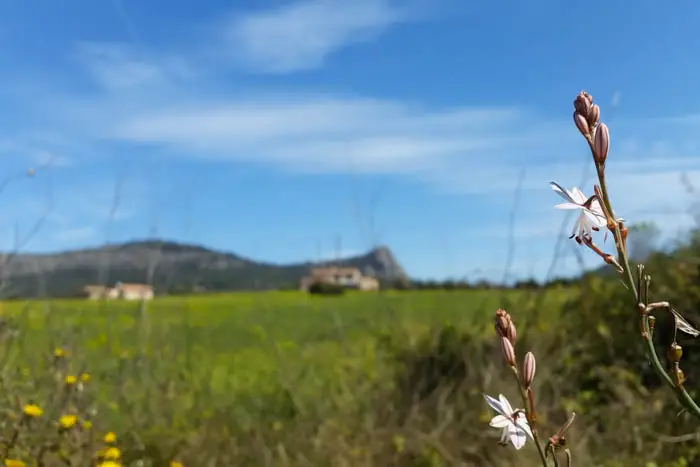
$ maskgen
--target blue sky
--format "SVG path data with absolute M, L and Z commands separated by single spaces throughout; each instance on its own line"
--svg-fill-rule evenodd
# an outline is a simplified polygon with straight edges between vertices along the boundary
M 591 191 L 592 177 L 581 185 L 591 158 L 571 119 L 573 99 L 581 88 L 593 93 L 611 130 L 610 183 L 616 212 L 632 222 L 654 220 L 663 227 L 665 238 L 674 238 L 693 221 L 685 210 L 693 200 L 680 178 L 700 187 L 700 91 L 698 77 L 700 2 L 605 1 L 582 4 L 552 0 L 479 2 L 439 0 L 172 1 L 107 0 L 102 2 L 13 0 L 0 4 L 0 157 L 6 186 L 0 197 L 5 228 L 0 231 L 0 246 L 31 251 L 50 251 L 153 236 L 193 242 L 267 261 L 288 262 L 334 256 L 337 243 L 345 255 L 363 251 L 378 243 L 389 245 L 406 269 L 417 277 L 501 277 L 506 263 L 511 212 L 514 216 L 512 275 L 571 274 L 579 269 L 573 242 L 565 241 L 556 254 L 557 241 L 570 230 L 563 213 L 551 207 L 559 201 L 548 186 L 550 180 Z M 597 265 L 596 257 L 583 251 L 586 265 Z M 32 178 L 23 175 L 30 166 L 37 171 Z

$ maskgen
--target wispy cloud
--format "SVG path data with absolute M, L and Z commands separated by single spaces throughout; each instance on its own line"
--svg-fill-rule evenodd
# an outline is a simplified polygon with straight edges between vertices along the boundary
M 202 95 L 185 83 L 166 95 L 109 88 L 97 99 L 72 98 L 53 108 L 69 109 L 53 116 L 58 123 L 73 122 L 68 134 L 112 144 L 148 147 L 165 159 L 173 157 L 264 164 L 296 172 L 386 174 L 412 178 L 449 193 L 482 197 L 484 203 L 505 214 L 478 220 L 485 229 L 506 225 L 514 188 L 522 170 L 526 169 L 522 190 L 520 238 L 555 234 L 561 219 L 553 210 L 549 181 L 554 180 L 567 186 L 580 184 L 584 167 L 591 164 L 586 145 L 569 120 L 551 121 L 525 109 L 502 107 L 428 107 L 415 103 L 355 96 L 306 93 L 265 93 L 211 89 L 211 95 Z M 681 175 L 700 186 L 700 141 L 695 132 L 681 131 L 663 140 L 652 139 L 643 121 L 614 124 L 612 151 L 608 165 L 612 194 L 622 215 L 634 221 L 654 219 L 651 213 L 686 207 L 690 201 L 680 181 Z M 655 129 L 671 127 L 676 123 L 654 121 Z M 583 188 L 590 193 L 593 173 L 589 166 L 589 177 Z M 679 225 L 689 225 L 689 216 L 680 217 Z M 668 137 L 670 131 L 656 131 Z
M 118 42 L 82 42 L 76 45 L 74 58 L 102 88 L 110 90 L 124 90 L 147 87 L 168 86 L 178 80 L 189 77 L 195 74 L 194 68 L 184 59 L 176 55 L 164 55 L 160 54 L 155 57 L 149 51 Z
M 267 98 L 238 100 L 234 97 L 227 102 L 215 104 L 203 102 L 178 108 L 148 109 L 113 120 L 102 136 L 133 143 L 161 145 L 172 151 L 217 160 L 245 160 L 285 166 L 290 169 L 319 172 L 401 173 L 414 172 L 453 156 L 467 157 L 489 151 L 528 144 L 529 136 L 523 131 L 506 132 L 517 125 L 527 126 L 516 109 L 492 109 L 486 108 L 431 110 L 416 108 L 400 102 L 320 96 L 281 96 L 276 99 Z
M 316 68 L 323 64 L 329 55 L 341 48 L 371 40 L 394 24 L 414 19 L 406 3 L 401 7 L 392 0 L 302 0 L 271 10 L 266 10 L 235 16 L 225 30 L 224 37 L 235 59 L 256 71 L 272 73 L 282 73 Z

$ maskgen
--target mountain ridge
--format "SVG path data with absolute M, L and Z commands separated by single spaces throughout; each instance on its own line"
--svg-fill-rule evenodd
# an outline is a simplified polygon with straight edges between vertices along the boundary
M 308 274 L 310 268 L 325 265 L 357 267 L 365 274 L 389 281 L 408 278 L 388 246 L 378 246 L 363 254 L 330 261 L 309 261 L 286 264 L 260 261 L 231 252 L 216 250 L 202 245 L 159 239 L 145 239 L 56 252 L 15 254 L 10 256 L 3 270 L 3 277 L 10 297 L 36 297 L 40 296 L 61 297 L 78 295 L 86 284 L 112 284 L 117 281 L 149 283 L 154 285 L 157 293 L 187 293 L 197 291 L 230 291 L 284 289 L 297 288 L 301 277 Z

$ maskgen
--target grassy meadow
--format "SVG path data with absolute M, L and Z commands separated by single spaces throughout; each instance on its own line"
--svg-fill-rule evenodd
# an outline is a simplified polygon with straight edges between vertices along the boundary
M 149 303 L 81 300 L 13 301 L 2 302 L 0 334 L 0 410 L 7 415 L 0 426 L 0 455 L 7 465 L 132 466 L 506 466 L 537 465 L 535 449 L 516 451 L 498 446 L 499 431 L 487 426 L 493 413 L 484 402 L 482 392 L 519 400 L 493 331 L 494 311 L 501 306 L 511 312 L 518 329 L 519 359 L 527 349 L 536 352 L 538 367 L 535 385 L 540 429 L 552 435 L 572 410 L 579 415 L 569 434 L 578 465 L 614 467 L 682 467 L 694 464 L 700 451 L 683 443 L 660 441 L 659 436 L 684 435 L 693 425 L 683 418 L 673 419 L 678 410 L 672 395 L 646 376 L 642 350 L 629 343 L 638 339 L 623 289 L 614 282 L 590 276 L 574 286 L 532 290 L 391 291 L 325 297 L 293 292 L 241 293 L 157 298 Z M 688 363 L 689 384 L 693 384 L 692 363 Z
M 364 443 L 375 436 L 370 425 L 365 433 L 342 433 L 349 423 L 372 424 L 373 404 L 396 391 L 396 359 L 391 345 L 407 349 L 422 345 L 439 330 L 450 326 L 480 340 L 493 338 L 493 310 L 510 303 L 535 304 L 547 313 L 542 323 L 552 323 L 568 292 L 560 290 L 541 295 L 520 291 L 417 291 L 346 294 L 340 297 L 318 297 L 296 292 L 245 293 L 157 298 L 143 306 L 137 302 L 69 300 L 3 302 L 2 315 L 20 333 L 3 344 L 5 380 L 42 381 L 55 370 L 55 349 L 63 349 L 63 374 L 89 373 L 95 414 L 91 417 L 95 432 L 115 431 L 122 443 L 124 461 L 144 459 L 152 465 L 166 465 L 169 458 L 191 465 L 277 465 L 282 462 L 318 465 L 321 459 L 332 464 L 361 465 L 373 454 Z M 328 459 L 323 447 L 312 462 L 313 450 L 309 434 L 346 438 L 347 445 L 336 450 L 339 460 Z M 35 402 L 40 405 L 56 391 L 54 386 L 28 385 L 32 388 L 7 405 Z M 271 443 L 268 437 L 287 440 L 289 444 Z M 358 435 L 366 440 L 353 446 L 352 438 Z M 305 439 L 294 441 L 300 429 Z M 312 444 L 338 442 L 320 439 Z M 535 316 L 521 316 L 521 322 Z

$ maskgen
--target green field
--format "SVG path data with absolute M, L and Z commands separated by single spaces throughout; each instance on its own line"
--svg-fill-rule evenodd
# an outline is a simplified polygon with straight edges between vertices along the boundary
M 393 291 L 322 297 L 293 292 L 246 293 L 158 298 L 143 305 L 137 302 L 69 300 L 3 302 L 0 332 L 0 413 L 0 457 L 24 460 L 29 465 L 92 466 L 105 447 L 101 439 L 108 430 L 116 432 L 123 466 L 409 466 L 506 466 L 537 465 L 534 447 L 518 451 L 497 448 L 498 431 L 487 427 L 492 413 L 481 395 L 504 393 L 514 402 L 518 397 L 493 330 L 494 311 L 501 306 L 513 314 L 518 330 L 517 356 L 531 349 L 537 356 L 536 395 L 540 429 L 552 434 L 572 410 L 580 414 L 570 434 L 578 465 L 682 467 L 700 456 L 700 450 L 658 440 L 658 433 L 682 434 L 694 426 L 686 418 L 668 418 L 678 407 L 671 391 L 659 387 L 657 378 L 648 379 L 634 314 L 630 312 L 625 291 L 616 284 L 592 276 L 575 287 L 538 290 Z M 77 415 L 77 423 L 70 430 L 56 426 L 62 415 Z M 39 417 L 20 414 L 24 405 L 34 403 L 44 411 Z M 91 376 L 86 383 L 67 383 L 66 376 L 80 377 L 84 372 Z M 652 456 L 641 446 L 656 446 Z M 63 349 L 65 356 L 55 357 L 56 349 Z M 662 458 L 669 462 L 645 463 Z
M 51 368 L 51 355 L 58 346 L 67 350 L 71 372 L 88 371 L 93 377 L 91 385 L 99 411 L 94 423 L 102 429 L 127 434 L 123 442 L 135 449 L 137 444 L 153 444 L 160 451 L 176 448 L 193 466 L 187 442 L 202 450 L 201 430 L 213 430 L 204 446 L 222 451 L 215 454 L 242 462 L 248 449 L 212 445 L 230 436 L 248 436 L 260 430 L 282 436 L 288 423 L 294 423 L 293 431 L 315 431 L 336 420 L 339 424 L 368 411 L 376 396 L 394 391 L 395 358 L 384 343 L 391 342 L 408 349 L 418 345 L 447 325 L 480 339 L 492 335 L 492 319 L 495 308 L 517 303 L 530 310 L 536 302 L 551 316 L 542 322 L 551 323 L 567 294 L 562 291 L 541 294 L 507 291 L 452 291 L 448 292 L 407 292 L 351 293 L 341 297 L 315 297 L 296 292 L 249 293 L 157 298 L 142 308 L 140 303 L 73 300 L 5 302 L 1 311 L 21 333 L 6 345 L 6 372 L 19 371 L 30 379 L 40 381 Z M 37 386 L 24 396 L 39 402 L 55 389 Z

